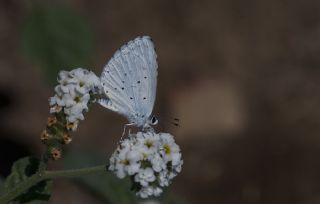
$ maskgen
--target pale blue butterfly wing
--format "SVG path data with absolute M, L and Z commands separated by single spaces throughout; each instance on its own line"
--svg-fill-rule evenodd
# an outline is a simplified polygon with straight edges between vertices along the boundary
M 158 65 L 157 65 L 155 49 L 152 40 L 147 36 L 143 36 L 130 41 L 119 49 L 105 66 L 101 75 L 101 80 L 103 87 L 103 91 L 107 98 L 99 101 L 101 105 L 126 117 L 130 122 L 138 126 L 144 126 L 147 122 L 152 112 L 155 100 L 157 81 L 157 71 Z

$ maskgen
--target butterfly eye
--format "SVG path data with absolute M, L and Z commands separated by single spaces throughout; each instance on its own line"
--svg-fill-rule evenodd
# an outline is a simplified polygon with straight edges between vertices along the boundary
M 156 125 L 158 122 L 157 118 L 154 116 L 153 116 L 151 120 L 152 125 Z

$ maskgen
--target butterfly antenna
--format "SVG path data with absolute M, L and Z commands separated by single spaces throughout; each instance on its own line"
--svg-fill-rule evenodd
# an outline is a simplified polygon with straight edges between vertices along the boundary
M 178 123 L 173 122 L 172 124 L 177 127 L 180 127 L 180 124 Z
M 177 127 L 180 127 L 180 119 L 176 117 L 166 116 L 168 117 L 163 117 L 161 118 L 165 120 L 159 120 L 162 121 L 167 121 L 166 125 L 167 123 L 168 125 L 168 121 L 171 121 L 169 122 L 172 126 L 173 125 Z M 161 126 L 162 128 L 164 127 L 162 126 Z
M 176 118 L 173 118 L 173 122 L 170 123 L 177 127 L 181 127 L 180 126 L 179 122 L 180 124 L 180 119 Z

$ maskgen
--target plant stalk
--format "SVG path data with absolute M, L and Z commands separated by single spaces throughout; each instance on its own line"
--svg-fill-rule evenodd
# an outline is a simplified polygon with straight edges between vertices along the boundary
M 25 192 L 31 187 L 35 185 L 41 181 L 49 179 L 53 179 L 61 177 L 69 178 L 73 178 L 92 174 L 96 174 L 106 172 L 106 165 L 101 165 L 99 166 L 76 169 L 65 170 L 51 171 L 40 171 L 31 176 L 27 179 L 24 181 L 20 183 L 14 188 L 10 191 L 5 193 L 4 195 L 0 197 L 0 202 L 1 204 L 5 204 L 9 202 Z

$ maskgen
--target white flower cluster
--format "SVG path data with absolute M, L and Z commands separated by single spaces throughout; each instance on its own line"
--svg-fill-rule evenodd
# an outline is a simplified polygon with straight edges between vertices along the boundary
M 175 142 L 172 135 L 165 133 L 161 133 L 157 134 L 153 132 L 139 132 L 136 134 L 131 134 L 127 139 L 123 140 L 117 149 L 110 158 L 109 170 L 113 171 L 119 178 L 123 178 L 127 176 L 131 177 L 137 195 L 143 198 L 146 198 L 150 196 L 158 196 L 163 192 L 162 188 L 168 186 L 173 178 L 180 172 L 183 163 L 179 146 Z
M 101 85 L 98 77 L 92 72 L 82 68 L 78 68 L 69 72 L 67 71 L 60 71 L 57 79 L 59 83 L 55 88 L 55 95 L 49 99 L 50 109 L 50 113 L 57 113 L 63 110 L 66 115 L 67 123 L 71 124 L 70 129 L 74 131 L 77 127 L 79 120 L 84 120 L 83 113 L 88 110 L 88 103 L 90 100 L 90 94 L 95 93 L 99 90 Z

